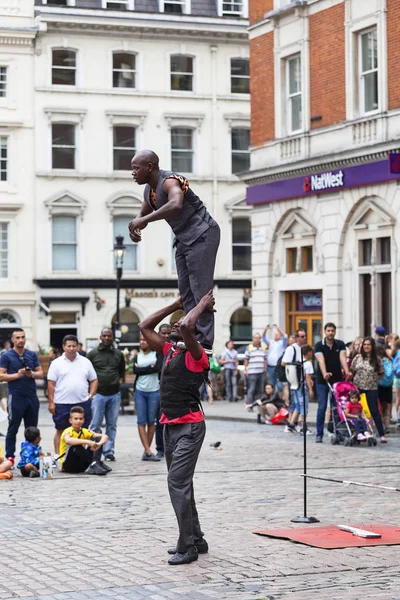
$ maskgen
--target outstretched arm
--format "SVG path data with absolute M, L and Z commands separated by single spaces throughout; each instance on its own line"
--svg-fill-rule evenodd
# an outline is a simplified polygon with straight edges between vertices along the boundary
M 215 312 L 214 308 L 215 300 L 211 289 L 209 292 L 202 297 L 200 301 L 184 318 L 180 327 L 180 329 L 185 345 L 187 349 L 195 360 L 200 360 L 204 351 L 198 342 L 195 335 L 195 330 L 198 319 L 203 312 Z
M 162 354 L 165 342 L 165 338 L 159 334 L 154 330 L 156 326 L 168 316 L 178 310 L 182 309 L 182 304 L 180 296 L 176 301 L 168 306 L 163 308 L 146 318 L 139 324 L 139 328 L 143 336 L 153 350 Z

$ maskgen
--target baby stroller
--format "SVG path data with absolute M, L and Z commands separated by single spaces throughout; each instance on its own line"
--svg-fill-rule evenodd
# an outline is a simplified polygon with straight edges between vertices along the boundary
M 332 422 L 328 424 L 328 429 L 332 432 L 331 441 L 332 445 L 343 443 L 346 446 L 353 446 L 362 443 L 357 437 L 354 432 L 354 428 L 347 418 L 344 412 L 348 398 L 349 391 L 357 391 L 357 387 L 353 384 L 349 382 L 339 382 L 332 385 L 328 383 L 331 399 L 331 416 Z M 377 445 L 377 441 L 375 437 L 374 432 L 368 419 L 366 419 L 367 425 L 367 429 L 370 435 L 366 441 L 368 446 Z

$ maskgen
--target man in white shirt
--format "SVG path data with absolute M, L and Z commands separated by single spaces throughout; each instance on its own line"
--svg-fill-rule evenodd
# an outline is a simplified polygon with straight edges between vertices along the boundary
M 279 359 L 282 356 L 286 349 L 288 344 L 288 335 L 276 324 L 272 325 L 273 337 L 272 339 L 267 336 L 267 332 L 271 329 L 271 325 L 267 325 L 264 330 L 262 338 L 268 348 L 267 357 L 267 374 L 268 382 L 272 384 L 277 391 L 282 391 L 282 383 L 278 381 L 275 369 Z
M 303 398 L 303 392 L 301 378 L 302 348 L 306 343 L 307 336 L 305 330 L 297 330 L 295 336 L 296 342 L 286 349 L 281 362 L 282 366 L 285 366 L 286 375 L 290 388 L 290 396 L 289 419 L 288 425 L 285 429 L 286 432 L 296 432 L 296 422 L 299 414 L 307 412 L 305 408 L 308 402 L 308 398 Z M 311 363 L 309 363 L 310 366 L 313 373 L 313 368 Z M 304 361 L 308 360 L 304 356 Z M 305 371 L 307 366 L 304 365 Z M 306 395 L 307 397 L 307 388 Z
M 96 373 L 92 364 L 88 359 L 78 354 L 78 338 L 73 335 L 66 335 L 63 340 L 63 348 L 64 352 L 62 356 L 52 361 L 47 375 L 48 383 L 48 410 L 52 414 L 56 430 L 54 438 L 54 445 L 55 453 L 59 454 L 60 439 L 63 431 L 70 426 L 69 419 L 71 407 L 80 406 L 84 409 L 85 421 L 83 427 L 88 428 L 91 420 L 91 401 L 97 390 L 98 383 Z

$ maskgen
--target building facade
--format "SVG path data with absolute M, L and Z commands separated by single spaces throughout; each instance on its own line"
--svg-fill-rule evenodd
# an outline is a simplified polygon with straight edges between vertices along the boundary
M 101 328 L 115 321 L 116 305 L 116 274 L 113 248 L 117 234 L 124 236 L 125 251 L 121 295 L 122 344 L 129 346 L 138 344 L 138 321 L 178 296 L 171 229 L 165 222 L 152 223 L 143 233 L 143 241 L 137 245 L 130 242 L 127 225 L 140 209 L 144 191 L 131 179 L 130 160 L 137 149 L 150 148 L 159 154 L 162 167 L 183 173 L 221 226 L 222 238 L 215 275 L 217 300 L 216 345 L 220 348 L 232 333 L 240 341 L 251 333 L 251 311 L 242 306 L 249 302 L 251 282 L 251 237 L 250 210 L 245 201 L 245 185 L 235 173 L 248 170 L 250 125 L 248 25 L 246 4 L 242 1 L 216 3 L 202 0 L 47 0 L 35 0 L 33 80 L 29 93 L 34 95 L 31 122 L 34 126 L 33 177 L 32 193 L 24 199 L 34 213 L 34 238 L 28 250 L 33 272 L 22 276 L 32 291 L 32 315 L 17 315 L 22 326 L 32 323 L 32 339 L 35 344 L 59 346 L 65 333 L 76 333 L 86 348 L 96 343 Z M 8 305 L 0 292 L 1 305 Z
M 253 329 L 260 330 L 267 323 L 278 322 L 291 332 L 300 327 L 306 329 L 310 343 L 320 339 L 324 321 L 335 321 L 340 337 L 348 341 L 359 335 L 371 335 L 376 325 L 383 325 L 388 332 L 400 330 L 397 308 L 400 298 L 399 266 L 400 222 L 400 62 L 400 3 L 396 0 L 316 0 L 308 1 L 250 0 L 250 53 L 252 126 L 251 135 L 251 170 L 244 178 L 248 185 L 247 202 L 252 208 Z

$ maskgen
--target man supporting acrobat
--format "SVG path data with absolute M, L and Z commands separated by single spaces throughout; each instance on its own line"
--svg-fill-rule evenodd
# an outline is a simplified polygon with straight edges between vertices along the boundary
M 140 185 L 146 184 L 143 203 L 139 215 L 129 223 L 130 238 L 135 242 L 141 242 L 141 231 L 151 222 L 165 219 L 171 227 L 175 236 L 176 255 L 175 256 L 179 289 L 185 314 L 195 307 L 207 291 L 213 288 L 213 280 L 216 257 L 220 239 L 220 228 L 208 212 L 200 198 L 194 193 L 185 177 L 174 172 L 160 169 L 158 156 L 151 150 L 142 150 L 135 155 L 131 162 L 133 179 Z M 201 315 L 197 327 L 197 337 L 207 354 L 211 354 L 214 337 L 214 314 L 209 312 Z
M 182 307 L 180 298 L 168 307 L 163 308 L 147 318 L 139 324 L 140 331 L 148 343 L 156 352 L 163 353 L 165 360 L 161 381 L 161 414 L 160 423 L 164 423 L 164 449 L 168 472 L 168 489 L 179 527 L 179 537 L 176 546 L 167 551 L 173 555 L 168 562 L 172 565 L 186 564 L 197 560 L 199 553 L 206 553 L 209 547 L 203 536 L 200 525 L 194 497 L 193 478 L 195 467 L 205 434 L 204 416 L 201 409 L 199 389 L 207 375 L 209 364 L 205 351 L 197 340 L 195 333 L 197 320 L 205 313 L 214 312 L 214 298 L 210 290 L 191 311 L 173 326 L 169 343 L 154 328 L 169 315 Z

